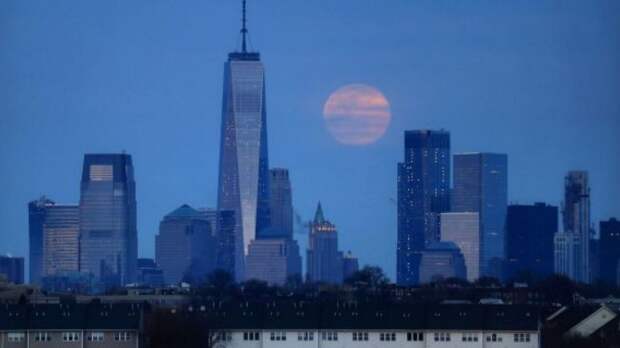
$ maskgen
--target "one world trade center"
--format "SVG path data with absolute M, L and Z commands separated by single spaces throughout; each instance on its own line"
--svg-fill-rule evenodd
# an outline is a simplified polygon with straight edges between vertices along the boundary
M 230 53 L 224 67 L 224 77 L 218 190 L 218 210 L 234 211 L 236 222 L 234 232 L 234 244 L 228 249 L 235 254 L 233 270 L 236 281 L 244 280 L 244 259 L 248 252 L 248 245 L 260 232 L 269 225 L 269 182 L 266 117 L 264 68 L 258 52 L 248 52 L 246 44 L 247 33 L 245 15 L 245 1 L 243 1 L 242 38 L 242 46 L 240 51 Z

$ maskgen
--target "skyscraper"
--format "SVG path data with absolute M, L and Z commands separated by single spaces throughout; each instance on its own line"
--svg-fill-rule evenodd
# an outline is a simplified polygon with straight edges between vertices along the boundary
M 46 211 L 43 228 L 43 265 L 42 274 L 44 277 L 70 273 L 74 273 L 79 271 L 79 257 L 80 253 L 79 238 L 79 206 L 75 205 L 65 205 L 55 204 L 46 206 Z
M 588 181 L 588 173 L 584 171 L 571 171 L 565 176 L 563 211 L 563 225 L 564 231 L 556 237 L 556 259 L 558 262 L 555 266 L 557 273 L 564 274 L 573 280 L 587 283 L 590 282 L 590 240 L 591 236 L 590 215 L 590 189 Z
M 262 238 L 254 240 L 250 243 L 246 266 L 246 278 L 265 281 L 270 284 L 284 285 L 289 277 L 297 275 L 301 278 L 301 272 L 302 262 L 297 242 L 292 239 L 280 238 Z
M 481 244 L 481 231 L 479 213 L 475 212 L 465 212 L 457 213 L 454 212 L 450 213 L 441 213 L 441 240 L 454 243 L 460 250 L 463 256 L 466 269 L 466 279 L 473 282 L 480 278 Z
M 614 218 L 609 220 L 600 222 L 600 260 L 600 279 L 610 284 L 616 285 L 620 285 L 620 280 L 618 277 L 620 270 L 620 221 Z
M 292 238 L 293 232 L 293 216 L 292 193 L 291 185 L 289 177 L 289 173 L 287 169 L 279 168 L 270 169 L 270 205 L 271 227 L 282 232 L 282 237 L 288 238 Z
M 235 260 L 235 279 L 244 280 L 244 257 L 248 252 L 248 245 L 262 229 L 269 227 L 269 183 L 265 94 L 264 68 L 258 52 L 247 52 L 246 40 L 245 0 L 243 6 L 242 47 L 240 52 L 230 53 L 224 67 L 224 80 L 222 114 L 219 174 L 218 210 L 233 210 L 236 219 L 234 252 Z
M 440 213 L 449 211 L 450 175 L 450 136 L 447 131 L 421 130 L 405 131 L 405 151 L 404 162 L 398 164 L 398 227 L 397 250 L 397 283 L 401 285 L 416 285 L 419 281 L 420 252 L 431 242 L 438 241 L 440 236 L 439 219 Z
M 80 210 L 80 271 L 85 273 L 94 275 L 95 279 L 105 286 L 114 286 L 126 284 L 135 281 L 137 252 L 136 204 L 134 174 L 131 156 L 126 154 L 85 154 L 81 183 Z
M 236 258 L 235 251 L 236 240 L 235 235 L 235 229 L 236 225 L 235 212 L 230 210 L 220 210 L 209 208 L 200 208 L 199 211 L 202 219 L 209 222 L 211 229 L 215 231 L 216 243 L 217 243 L 216 252 L 216 264 L 215 268 L 228 272 L 233 277 L 237 268 L 235 262 L 239 260 Z
M 342 283 L 343 279 L 342 255 L 338 250 L 338 239 L 336 227 L 329 221 L 325 219 L 322 208 L 319 202 L 314 219 L 310 226 L 309 242 L 307 253 L 307 273 L 308 281 L 315 282 L 321 282 L 337 284 Z
M 508 206 L 506 222 L 506 258 L 505 279 L 511 279 L 524 272 L 533 274 L 541 278 L 546 277 L 554 273 L 554 236 L 558 229 L 558 208 L 544 203 L 536 203 L 532 205 L 512 205 Z
M 343 254 L 342 258 L 343 268 L 343 280 L 346 280 L 345 281 L 359 271 L 359 262 L 358 258 L 353 255 L 351 251 L 347 251 L 349 252 Z
M 47 207 L 55 205 L 55 203 L 45 197 L 41 197 L 40 199 L 29 202 L 28 206 L 29 216 L 29 271 L 30 283 L 35 284 L 40 284 L 41 280 L 43 265 L 43 227 L 47 210 Z
M 24 257 L 14 257 L 6 255 L 6 256 L 0 256 L 0 275 L 4 276 L 8 282 L 16 284 L 24 284 Z
M 175 284 L 184 281 L 198 281 L 204 278 L 215 269 L 217 243 L 211 227 L 211 223 L 203 218 L 200 212 L 187 205 L 182 205 L 164 217 L 160 224 L 159 233 L 156 237 L 155 242 L 156 263 L 163 271 L 165 282 L 169 284 Z
M 459 248 L 455 243 L 446 241 L 431 242 L 421 253 L 420 270 L 420 283 L 427 283 L 442 279 L 455 278 L 466 279 L 466 268 L 464 258 Z
M 454 155 L 454 187 L 451 207 L 453 212 L 479 212 L 481 231 L 481 249 L 480 275 L 501 278 L 502 272 L 502 267 L 505 257 L 505 222 L 507 210 L 507 192 L 508 188 L 507 175 L 507 155 L 490 153 L 466 153 Z

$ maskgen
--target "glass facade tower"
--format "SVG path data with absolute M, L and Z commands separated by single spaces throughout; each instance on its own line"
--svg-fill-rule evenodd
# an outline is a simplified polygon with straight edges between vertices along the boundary
M 450 136 L 448 131 L 423 130 L 405 131 L 405 161 L 398 164 L 398 227 L 397 250 L 397 284 L 402 285 L 415 285 L 419 283 L 420 252 L 429 244 L 440 239 L 440 213 L 449 211 L 450 175 Z
M 218 209 L 233 211 L 236 220 L 235 233 L 234 259 L 235 279 L 239 281 L 244 279 L 244 258 L 248 251 L 249 243 L 270 225 L 269 202 L 269 176 L 265 95 L 265 80 L 264 67 L 257 52 L 247 52 L 245 42 L 245 10 L 244 8 L 243 47 L 241 51 L 230 53 L 224 68 L 224 78 L 218 192 Z
M 91 274 L 104 286 L 117 286 L 135 282 L 135 277 L 137 257 L 137 239 L 135 186 L 133 168 L 131 156 L 126 154 L 86 154 L 84 160 L 81 184 L 80 209 L 80 271 Z
M 503 264 L 505 257 L 505 224 L 508 200 L 507 195 L 508 186 L 507 177 L 507 155 L 491 153 L 467 153 L 454 155 L 454 189 L 451 203 L 453 212 L 479 212 L 481 235 L 481 245 L 480 276 L 491 276 L 500 279 L 502 275 Z

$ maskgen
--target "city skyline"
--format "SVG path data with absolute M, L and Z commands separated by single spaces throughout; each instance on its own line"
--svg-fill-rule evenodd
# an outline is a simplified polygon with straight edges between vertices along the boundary
M 265 53 L 269 73 L 270 116 L 269 126 L 271 158 L 276 158 L 275 165 L 290 168 L 296 212 L 306 221 L 312 214 L 315 202 L 320 199 L 330 207 L 330 215 L 338 226 L 340 243 L 355 251 L 362 264 L 379 264 L 395 281 L 396 206 L 390 201 L 396 198 L 395 163 L 402 158 L 402 135 L 405 130 L 428 128 L 449 130 L 453 139 L 452 152 L 487 151 L 507 153 L 509 158 L 509 202 L 532 203 L 539 200 L 558 206 L 562 198 L 562 178 L 568 170 L 581 169 L 589 171 L 592 191 L 592 223 L 620 215 L 618 205 L 613 203 L 620 194 L 616 178 L 620 171 L 612 149 L 620 148 L 616 135 L 620 127 L 617 104 L 599 95 L 608 112 L 595 126 L 597 143 L 580 149 L 566 142 L 584 127 L 583 121 L 591 114 L 584 105 L 566 98 L 540 104 L 540 109 L 551 108 L 560 100 L 582 111 L 555 116 L 537 123 L 531 115 L 520 115 L 532 124 L 547 125 L 562 122 L 558 133 L 545 140 L 535 129 L 531 134 L 514 134 L 513 129 L 500 127 L 496 116 L 500 104 L 516 109 L 512 117 L 504 121 L 522 131 L 516 112 L 522 104 L 505 98 L 486 109 L 479 103 L 468 104 L 458 98 L 455 103 L 473 115 L 470 123 L 485 121 L 487 129 L 499 128 L 498 134 L 482 139 L 481 133 L 470 134 L 471 125 L 453 121 L 461 116 L 454 111 L 438 107 L 441 102 L 425 93 L 418 93 L 417 102 L 409 101 L 396 82 L 374 70 L 367 75 L 350 67 L 336 77 L 330 76 L 324 62 L 317 65 L 318 74 L 328 77 L 325 83 L 311 77 L 307 94 L 300 92 L 301 85 L 295 83 L 291 92 L 286 92 L 289 75 L 299 74 L 297 68 L 279 59 L 281 36 L 264 34 L 280 23 L 266 25 L 267 10 L 251 3 L 253 28 L 252 44 Z M 139 255 L 152 257 L 154 253 L 152 243 L 160 217 L 183 203 L 199 206 L 215 206 L 217 181 L 218 113 L 220 100 L 213 91 L 221 87 L 221 57 L 230 50 L 229 42 L 234 42 L 234 36 L 225 33 L 217 45 L 191 46 L 190 54 L 200 53 L 209 58 L 195 61 L 182 55 L 185 63 L 200 70 L 200 81 L 192 80 L 189 87 L 207 89 L 208 93 L 189 92 L 183 86 L 172 96 L 194 104 L 179 110 L 192 114 L 174 125 L 177 103 L 168 99 L 162 111 L 152 118 L 145 116 L 156 109 L 140 105 L 150 100 L 141 95 L 134 103 L 128 96 L 142 93 L 139 84 L 118 94 L 93 94 L 95 99 L 77 101 L 62 93 L 59 103 L 44 98 L 36 105 L 18 111 L 21 101 L 32 93 L 16 82 L 15 100 L 4 105 L 0 135 L 8 145 L 0 149 L 3 166 L 0 171 L 5 194 L 0 200 L 0 253 L 27 256 L 27 203 L 44 194 L 63 204 L 76 202 L 80 162 L 84 153 L 128 151 L 133 157 L 137 182 Z M 356 78 L 380 87 L 392 104 L 392 123 L 383 139 L 371 146 L 355 148 L 343 146 L 331 139 L 321 123 L 320 106 L 329 93 Z M 237 3 L 210 10 L 227 18 L 238 18 Z M 33 60 L 19 63 L 0 53 L 0 61 L 19 71 L 37 62 Z M 417 24 L 415 30 L 427 29 L 447 41 L 450 37 L 427 21 Z M 464 77 L 446 65 L 449 75 L 439 77 L 439 84 L 454 80 L 464 84 Z M 133 114 L 128 120 L 136 124 L 112 134 L 111 124 Z M 31 158 L 20 159 L 23 145 L 36 136 L 43 136 L 37 146 L 27 145 Z M 131 51 L 127 62 L 146 62 L 156 58 Z M 201 30 L 187 30 L 185 44 L 200 42 Z M 172 81 L 170 89 L 181 86 L 170 74 L 157 71 L 162 81 Z M 228 20 L 221 32 L 238 32 L 238 21 Z M 101 126 L 101 133 L 85 138 L 75 134 Z M 59 138 L 60 153 L 47 145 L 53 140 L 44 129 Z M 591 35 L 577 30 L 576 44 L 584 45 Z M 352 18 L 369 15 L 369 3 L 351 14 Z M 378 222 L 356 222 L 358 216 L 373 213 Z M 42 80 L 36 80 L 33 87 L 45 94 L 50 87 Z M 332 70 L 343 68 L 342 53 L 336 52 Z M 113 107 L 106 99 L 125 100 L 126 109 Z M 65 107 L 70 108 L 66 119 L 55 116 Z M 579 87 L 569 91 L 555 92 L 564 96 L 580 92 Z M 3 45 L 24 49 L 21 42 L 10 42 Z M 609 156 L 590 156 L 588 151 L 604 152 Z M 536 99 L 530 93 L 521 93 L 525 101 Z M 598 82 L 598 86 L 619 87 L 610 82 Z M 521 57 L 518 52 L 499 45 L 513 54 L 511 58 Z M 182 12 L 196 25 L 198 17 Z M 414 93 L 422 87 L 422 80 L 414 83 Z M 144 92 L 162 93 L 165 89 L 152 88 Z M 538 166 L 547 169 L 542 173 L 530 173 Z M 618 58 L 618 48 L 607 48 Z M 107 88 L 119 82 L 105 80 Z M 352 212 L 350 201 L 360 202 Z M 136 140 L 138 132 L 144 132 L 144 139 Z M 163 133 L 171 137 L 159 144 Z M 414 8 L 403 4 L 398 5 L 413 12 Z M 38 127 L 30 128 L 32 121 L 40 122 Z M 512 75 L 512 82 L 525 83 Z M 85 111 L 94 107 L 92 118 Z M 478 31 L 470 28 L 469 34 L 476 36 Z M 418 57 L 425 54 L 410 48 Z M 335 4 L 336 16 L 343 14 Z M 14 30 L 24 23 L 12 23 Z M 305 238 L 298 235 L 296 239 L 303 243 Z M 372 188 L 364 182 L 378 183 Z M 588 96 L 591 104 L 598 98 Z M 536 146 L 543 150 L 530 153 Z M 186 70 L 178 68 L 186 79 Z M 423 69 L 414 69 L 419 77 Z M 302 53 L 295 53 L 295 57 L 304 58 Z M 170 167 L 161 166 L 159 162 L 166 162 Z M 112 121 L 100 120 L 107 115 Z M 153 13 L 153 20 L 162 13 Z M 376 63 L 385 60 L 374 57 Z M 93 43 L 81 42 L 87 47 Z

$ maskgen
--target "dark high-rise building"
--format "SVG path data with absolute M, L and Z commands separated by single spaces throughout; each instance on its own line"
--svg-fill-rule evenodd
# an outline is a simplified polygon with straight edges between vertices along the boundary
M 40 284 L 42 275 L 43 263 L 43 227 L 48 206 L 54 206 L 54 202 L 42 196 L 39 200 L 32 201 L 28 204 L 29 216 L 29 271 L 30 283 L 35 284 Z
M 293 232 L 293 216 L 292 193 L 291 186 L 288 169 L 276 168 L 270 170 L 270 205 L 271 227 L 278 231 L 282 231 L 282 238 L 292 238 Z
M 140 284 L 152 287 L 161 287 L 165 285 L 163 271 L 156 263 L 153 259 L 145 258 L 138 258 L 137 263 L 137 282 Z
M 131 156 L 126 154 L 85 154 L 81 183 L 80 210 L 80 271 L 88 274 L 92 274 L 100 284 L 107 287 L 131 283 L 135 281 L 137 256 L 136 204 L 134 174 Z
M 221 270 L 228 272 L 232 276 L 234 276 L 236 267 L 235 262 L 238 261 L 235 255 L 235 246 L 236 242 L 235 233 L 236 220 L 234 211 L 226 210 L 220 210 L 209 208 L 201 208 L 197 210 L 201 213 L 201 218 L 209 222 L 212 231 L 215 231 L 216 243 L 217 243 L 215 268 Z
M 6 255 L 6 256 L 0 256 L 0 275 L 4 276 L 8 282 L 16 284 L 24 284 L 24 257 L 14 257 Z
M 156 248 L 156 262 L 163 271 L 165 282 L 169 284 L 175 284 L 182 281 L 195 282 L 202 280 L 215 269 L 217 241 L 211 227 L 211 223 L 203 218 L 202 214 L 188 205 L 183 205 L 164 217 L 160 224 L 159 233 L 155 238 Z
M 590 240 L 592 236 L 590 222 L 590 189 L 588 179 L 588 173 L 584 171 L 570 171 L 565 178 L 565 190 L 563 206 L 563 223 L 564 231 L 556 235 L 556 262 L 555 267 L 556 273 L 563 274 L 576 281 L 587 283 L 590 282 Z
M 443 279 L 452 278 L 466 279 L 466 269 L 464 257 L 456 244 L 452 242 L 440 241 L 429 244 L 421 253 L 420 270 L 420 283 L 427 283 Z
M 449 211 L 450 177 L 450 136 L 447 131 L 421 130 L 405 131 L 405 151 L 404 162 L 398 164 L 398 227 L 397 250 L 397 283 L 401 285 L 413 285 L 419 283 L 419 275 L 420 253 L 429 243 L 440 240 L 439 218 L 441 213 Z
M 620 221 L 614 218 L 609 220 L 600 222 L 600 236 L 599 259 L 600 269 L 599 276 L 601 280 L 613 285 L 620 285 L 620 280 L 618 277 L 620 270 Z
M 558 208 L 544 203 L 536 203 L 532 205 L 512 205 L 508 206 L 506 222 L 506 256 L 505 279 L 511 279 L 525 273 L 533 274 L 541 278 L 546 277 L 554 273 L 554 236 L 558 229 Z
M 358 258 L 354 256 L 351 252 L 350 250 L 342 256 L 343 272 L 343 280 L 346 280 L 352 276 L 357 272 L 359 271 L 359 263 Z
M 336 226 L 329 221 L 325 219 L 322 208 L 319 202 L 314 220 L 310 225 L 309 243 L 307 253 L 307 273 L 308 281 L 315 282 L 321 282 L 337 284 L 342 283 L 343 279 L 342 255 L 338 250 L 338 240 Z
M 501 270 L 505 255 L 505 224 L 507 208 L 507 192 L 508 188 L 507 177 L 507 155 L 490 153 L 466 153 L 454 155 L 454 188 L 451 203 L 452 212 L 475 212 L 479 214 L 480 224 L 480 275 L 501 278 Z
M 248 252 L 248 247 L 250 243 L 262 229 L 269 227 L 269 181 L 264 68 L 258 52 L 248 52 L 246 46 L 245 3 L 243 4 L 242 51 L 230 53 L 224 67 L 224 78 L 221 135 L 219 175 L 218 210 L 233 210 L 236 221 L 234 253 L 235 279 L 244 280 L 244 257 Z

